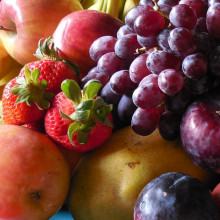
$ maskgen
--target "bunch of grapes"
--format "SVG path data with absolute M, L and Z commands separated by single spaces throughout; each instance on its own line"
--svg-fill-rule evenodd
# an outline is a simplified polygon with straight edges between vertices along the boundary
M 219 85 L 220 73 L 220 1 L 214 0 L 140 0 L 139 5 L 131 9 L 127 14 L 125 18 L 125 24 L 117 31 L 117 37 L 107 36 L 100 37 L 94 41 L 90 48 L 90 56 L 97 64 L 82 81 L 83 84 L 93 77 L 100 80 L 103 86 L 101 94 L 105 101 L 114 105 L 114 117 L 118 123 L 123 126 L 130 125 L 135 132 L 140 135 L 150 135 L 157 127 L 162 137 L 168 140 L 173 140 L 179 137 L 180 124 L 182 115 L 190 103 L 195 100 L 200 98 Z

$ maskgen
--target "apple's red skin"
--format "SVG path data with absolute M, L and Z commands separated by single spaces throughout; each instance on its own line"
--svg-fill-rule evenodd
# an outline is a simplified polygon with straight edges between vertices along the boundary
M 53 35 L 53 40 L 56 47 L 58 48 L 60 56 L 70 60 L 78 65 L 80 69 L 80 79 L 87 74 L 91 68 L 97 64 L 90 57 L 89 53 L 89 49 L 92 43 L 99 37 L 103 36 L 108 35 L 116 37 L 119 28 L 125 24 L 118 19 L 117 19 L 106 13 L 101 12 L 93 10 L 82 10 L 71 13 L 63 18 L 58 25 Z
M 59 210 L 65 201 L 69 189 L 70 177 L 70 168 L 64 156 L 59 149 L 49 137 L 44 134 L 22 126 L 10 125 L 0 125 L 0 178 L 1 182 L 0 187 L 0 220 L 24 220 L 28 219 L 33 220 L 39 220 L 48 219 Z
M 74 11 L 83 9 L 80 3 L 76 1 L 72 0 L 59 0 L 61 1 L 53 0 L 27 0 L 29 1 L 21 0 L 0 0 L 0 25 L 11 31 L 0 30 L 0 36 L 6 49 L 11 56 L 18 62 L 23 65 L 37 59 L 33 55 L 36 50 L 38 45 L 38 41 L 42 38 L 47 38 L 52 35 L 61 19 L 68 14 Z
M 181 138 L 184 148 L 189 155 L 196 164 L 201 167 L 215 172 L 220 174 L 220 116 L 219 107 L 216 103 L 205 100 L 201 100 L 191 104 L 188 108 L 184 115 L 182 119 L 180 130 L 181 130 Z

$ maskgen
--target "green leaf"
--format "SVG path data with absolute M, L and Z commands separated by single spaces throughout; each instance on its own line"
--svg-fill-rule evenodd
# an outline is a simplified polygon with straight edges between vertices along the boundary
M 82 102 L 76 107 L 76 109 L 74 110 L 79 111 L 79 110 L 82 111 L 87 110 L 91 110 L 94 104 L 93 100 L 87 100 Z
M 38 83 L 38 79 L 40 74 L 40 70 L 38 69 L 34 69 L 32 72 L 32 78 L 34 83 Z
M 61 85 L 61 88 L 64 93 L 68 99 L 72 100 L 77 107 L 80 103 L 82 99 L 82 97 L 81 90 L 77 82 L 73 80 L 69 79 L 67 79 L 63 81 Z
M 72 138 L 75 132 L 77 132 L 80 126 L 79 123 L 75 121 L 76 122 L 71 123 L 68 129 L 68 137 L 72 145 L 75 146 L 74 142 L 73 144 Z
M 83 92 L 85 99 L 92 99 L 97 95 L 99 91 L 102 86 L 102 83 L 101 85 L 100 81 L 92 79 L 93 80 L 89 80 L 85 85 L 83 89 Z
M 62 61 L 70 66 L 73 70 L 77 78 L 79 79 L 80 74 L 79 67 L 79 66 L 69 60 L 62 60 Z
M 31 71 L 29 70 L 27 65 L 25 65 L 25 69 L 24 73 L 25 73 L 26 82 L 28 82 L 28 84 L 31 80 Z
M 60 110 L 59 112 L 62 118 L 66 119 L 67 120 L 71 120 L 73 119 L 69 116 L 65 114 Z
M 90 132 L 86 132 L 79 130 L 78 134 L 77 135 L 78 142 L 83 145 L 85 145 L 87 143 L 89 135 Z
M 75 112 L 76 114 L 76 120 L 80 123 L 84 123 L 88 120 L 90 116 L 90 112 L 92 112 L 90 110 L 86 110 L 80 111 L 81 110 Z

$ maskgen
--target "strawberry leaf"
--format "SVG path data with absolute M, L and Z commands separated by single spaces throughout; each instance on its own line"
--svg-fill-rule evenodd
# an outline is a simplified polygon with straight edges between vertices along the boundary
M 92 79 L 93 80 L 89 80 L 85 85 L 83 89 L 84 98 L 85 100 L 92 99 L 97 95 L 99 91 L 102 86 L 102 83 L 101 85 L 100 81 Z
M 78 132 L 79 127 L 80 129 L 80 125 L 77 121 L 73 121 L 75 122 L 71 123 L 68 129 L 68 137 L 72 145 L 75 146 L 75 145 L 72 140 L 73 135 L 77 130 Z
M 74 102 L 75 106 L 78 106 L 80 103 L 82 99 L 81 89 L 80 88 L 77 82 L 73 80 L 67 79 L 63 81 L 61 85 L 61 88 L 64 93 L 68 99 L 72 100 Z
M 76 116 L 76 120 L 80 123 L 84 123 L 88 120 L 90 116 L 90 112 L 92 111 L 89 110 L 85 110 L 81 111 L 77 111 L 75 112 Z

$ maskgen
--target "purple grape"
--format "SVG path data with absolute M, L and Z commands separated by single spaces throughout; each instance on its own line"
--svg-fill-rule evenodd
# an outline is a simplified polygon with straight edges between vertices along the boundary
M 158 75 L 156 74 L 152 74 L 152 73 L 148 75 L 141 80 L 138 86 L 140 86 L 140 87 L 144 85 L 149 83 L 158 84 Z
M 121 39 L 124 35 L 130 34 L 134 34 L 134 31 L 130 30 L 132 29 L 129 29 L 128 25 L 124 25 L 120 27 L 117 32 L 117 39 Z
M 171 53 L 165 51 L 159 50 L 158 50 L 150 53 L 148 57 L 147 56 L 146 64 L 149 70 L 153 73 L 158 74 L 165 69 L 169 69 L 170 68 L 178 70 L 180 67 L 180 62 L 178 58 L 178 57 Z
M 131 124 L 131 126 L 134 132 L 140 135 L 145 136 L 150 134 L 156 129 L 160 118 L 161 112 L 161 108 L 160 106 L 156 106 L 158 107 L 147 109 L 137 108 L 134 113 L 132 117 Z
M 149 11 L 152 10 L 154 10 L 151 6 L 147 5 L 139 5 L 137 6 L 136 6 L 130 9 L 127 13 L 125 17 L 125 23 L 130 29 L 134 31 L 134 23 L 136 19 L 140 14 L 144 14 Z
M 150 48 L 158 46 L 157 39 L 157 35 L 147 36 L 149 37 L 142 37 L 144 36 L 137 35 L 137 40 L 139 44 L 143 47 L 148 48 Z
M 195 32 L 208 32 L 206 24 L 206 17 L 199 17 L 197 20 L 195 25 L 192 31 Z
M 160 31 L 157 37 L 158 44 L 164 51 L 171 52 L 170 46 L 169 46 L 168 42 L 168 38 L 172 29 L 171 29 L 165 28 L 167 29 L 162 29 L 164 30 Z
M 175 27 L 181 27 L 186 28 L 190 30 L 192 30 L 196 23 L 197 19 L 195 11 L 192 8 L 185 4 L 179 4 L 175 6 L 171 9 L 169 16 L 171 24 Z
M 220 19 L 220 3 L 214 3 L 216 4 L 212 4 L 208 9 L 206 16 L 206 22 L 208 31 L 212 36 L 216 38 L 220 38 L 220 21 L 219 23 Z
M 196 51 L 197 47 L 194 36 L 193 35 L 188 29 L 180 27 L 173 29 L 170 33 L 169 37 L 168 38 L 168 43 L 171 49 L 178 55 L 182 57 L 182 56 L 186 56 Z
M 177 139 L 179 137 L 180 133 L 180 123 L 181 119 L 180 115 L 178 115 L 168 111 L 164 112 L 163 112 L 160 118 L 159 124 L 158 125 L 158 129 L 161 136 L 166 140 L 172 141 Z
M 120 57 L 125 60 L 127 60 L 128 63 L 132 62 L 135 57 L 137 57 L 137 49 L 141 48 L 142 46 L 138 43 L 137 39 L 137 35 L 135 34 L 128 34 L 117 40 L 117 41 L 115 45 L 115 53 Z
M 147 37 L 158 34 L 160 30 L 161 31 L 164 28 L 165 22 L 164 16 L 159 12 L 152 10 L 150 11 L 145 12 L 147 13 L 141 14 L 135 19 L 134 25 L 134 29 L 137 34 L 141 36 Z
M 90 47 L 89 50 L 90 57 L 95 61 L 98 62 L 99 58 L 103 55 L 109 52 L 114 52 L 115 42 L 116 44 L 117 39 L 115 37 L 109 36 L 103 36 L 101 37 L 100 37 L 93 42 Z
M 125 94 L 129 94 L 133 92 L 133 91 L 137 86 L 137 84 L 135 83 L 130 79 L 129 72 L 128 70 L 121 70 L 116 72 L 111 76 L 110 81 L 110 86 L 113 92 L 116 94 L 120 95 Z
M 155 107 L 159 105 L 164 101 L 165 97 L 165 96 L 164 92 L 162 92 L 158 85 L 158 83 L 150 82 L 145 83 L 141 82 L 140 82 L 139 86 L 134 90 L 132 97 L 134 104 L 138 107 L 145 109 L 151 108 Z M 146 82 L 146 76 L 143 80 Z M 147 77 L 151 77 L 149 76 L 151 75 L 147 76 Z
M 118 116 L 121 121 L 125 127 L 131 124 L 131 119 L 134 113 L 137 108 L 134 104 L 132 100 L 132 97 L 127 95 L 122 95 L 122 96 L 118 104 L 117 111 Z
M 146 64 L 146 60 L 148 56 L 148 54 L 147 53 L 139 55 L 137 58 L 135 58 L 131 64 L 129 69 L 130 79 L 135 83 L 139 83 L 143 78 L 151 73 L 147 67 Z
M 170 95 L 174 95 L 180 91 L 183 87 L 184 81 L 182 73 L 180 71 L 173 69 L 165 69 L 159 74 L 158 79 L 158 85 L 161 90 L 166 94 Z
M 195 11 L 197 18 L 201 17 L 205 17 L 206 15 L 206 14 L 208 7 L 207 3 L 206 1 L 208 0 L 203 1 L 205 0 L 182 0 L 178 3 L 180 4 L 184 4 L 189 6 Z
M 166 13 L 168 16 L 173 6 L 177 5 L 179 2 L 179 0 L 158 0 L 157 4 L 162 12 Z
M 194 53 L 196 54 L 192 54 L 185 57 L 182 63 L 182 70 L 185 75 L 190 78 L 199 78 L 203 76 L 207 73 L 207 68 L 208 68 L 207 64 L 207 60 L 206 56 L 201 53 Z
M 181 114 L 185 111 L 188 106 L 192 101 L 194 97 L 192 93 L 191 93 L 184 87 L 176 94 L 171 96 L 167 95 L 166 97 L 165 104 L 165 109 L 172 112 L 176 114 Z
M 102 85 L 102 88 L 108 83 L 110 78 L 109 77 L 108 75 L 99 73 L 97 69 L 97 67 L 95 67 L 91 69 L 81 80 L 80 85 L 82 89 L 84 86 L 89 80 L 94 79 L 99 80 Z
M 127 68 L 127 64 L 126 61 L 118 56 L 117 55 L 115 52 L 110 52 L 105 54 L 98 60 L 97 67 L 98 71 L 102 74 L 106 74 L 107 76 L 111 77 L 113 73 L 115 73 L 117 71 L 122 70 Z

